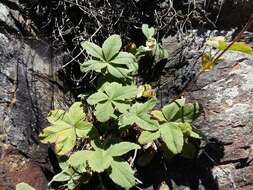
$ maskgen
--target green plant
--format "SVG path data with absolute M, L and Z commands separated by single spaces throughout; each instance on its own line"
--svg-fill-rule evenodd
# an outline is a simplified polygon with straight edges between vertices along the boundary
M 98 73 L 102 73 L 104 75 L 110 75 L 117 78 L 126 79 L 131 78 L 133 73 L 134 74 L 137 72 L 138 66 L 136 62 L 135 56 L 127 52 L 124 52 L 120 51 L 122 44 L 121 39 L 119 35 L 112 35 L 103 43 L 102 48 L 93 43 L 87 41 L 82 44 L 82 46 L 86 51 L 86 52 L 94 58 L 87 61 L 82 64 L 81 65 L 81 71 L 86 72 L 94 71 Z
M 96 105 L 95 108 L 95 114 L 97 118 L 98 121 L 103 122 L 107 121 L 112 117 L 116 118 L 118 117 L 114 114 L 115 110 L 121 113 L 124 113 L 130 106 L 130 100 L 134 98 L 136 96 L 137 92 L 137 88 L 135 85 L 121 86 L 123 85 L 115 82 L 109 83 L 107 82 L 95 93 L 89 96 L 87 100 L 87 102 L 91 105 Z
M 174 154 L 183 154 L 183 148 L 189 144 L 188 138 L 202 138 L 191 127 L 190 122 L 198 115 L 199 109 L 198 104 L 185 103 L 184 99 L 177 100 L 163 107 L 161 111 L 157 110 L 153 110 L 158 102 L 151 86 L 147 84 L 140 86 L 139 91 L 133 76 L 136 74 L 138 66 L 136 62 L 137 58 L 133 54 L 120 51 L 122 45 L 119 35 L 112 35 L 103 43 L 102 48 L 90 42 L 84 42 L 82 45 L 88 54 L 92 55 L 92 59 L 87 61 L 80 66 L 83 72 L 94 71 L 100 79 L 97 88 L 94 93 L 90 93 L 84 100 L 89 104 L 94 114 L 86 114 L 90 117 L 86 116 L 81 102 L 76 102 L 70 107 L 68 111 L 60 110 L 54 110 L 49 113 L 48 117 L 49 127 L 45 128 L 40 136 L 42 143 L 54 143 L 60 166 L 62 171 L 54 176 L 49 186 L 55 182 L 61 182 L 61 188 L 68 189 L 74 189 L 83 185 L 89 186 L 90 180 L 96 178 L 100 183 L 96 186 L 106 190 L 106 185 L 103 181 L 104 174 L 107 174 L 114 183 L 125 189 L 129 189 L 136 185 L 136 179 L 132 167 L 127 160 L 134 162 L 134 157 L 131 157 L 131 152 L 142 148 L 139 144 L 143 145 L 155 141 L 160 141 L 165 143 L 170 151 Z M 152 40 L 154 33 L 154 28 L 149 28 L 144 24 L 143 31 L 148 40 Z M 135 130 L 137 134 L 131 134 L 131 130 Z M 134 136 L 134 138 L 129 138 L 129 136 Z
M 137 59 L 138 60 L 139 60 L 144 56 L 149 55 L 155 59 L 155 62 L 158 62 L 164 59 L 166 59 L 168 58 L 168 54 L 166 50 L 158 43 L 154 36 L 155 36 L 155 30 L 153 27 L 149 27 L 147 24 L 143 24 L 142 27 L 142 32 L 146 38 L 146 42 L 145 46 L 142 45 L 134 52 Z

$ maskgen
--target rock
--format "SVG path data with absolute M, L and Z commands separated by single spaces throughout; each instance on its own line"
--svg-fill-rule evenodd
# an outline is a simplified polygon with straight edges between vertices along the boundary
M 253 187 L 250 178 L 252 171 L 249 171 L 252 167 L 249 161 L 249 155 L 250 147 L 253 143 L 253 102 L 252 98 L 253 90 L 253 64 L 252 66 L 253 56 L 249 56 L 245 54 L 233 52 L 228 52 L 223 55 L 224 60 L 216 66 L 214 69 L 199 76 L 194 85 L 188 87 L 186 97 L 190 100 L 196 100 L 203 106 L 204 113 L 195 124 L 196 127 L 206 134 L 209 139 L 215 139 L 223 145 L 224 149 L 220 158 L 214 157 L 213 159 L 219 164 L 213 170 L 214 174 L 220 168 L 229 166 L 229 172 L 224 172 L 230 176 L 223 180 L 224 176 L 216 175 L 220 189 L 234 189 L 231 187 L 242 189 L 249 189 L 250 186 Z
M 49 111 L 54 108 L 64 108 L 71 103 L 71 96 L 64 91 L 63 83 L 57 79 L 57 70 L 60 66 L 60 62 L 56 61 L 53 57 L 50 47 L 46 42 L 35 40 L 31 40 L 27 41 L 10 35 L 10 36 L 0 33 L 0 116 L 2 136 L 5 137 L 3 143 L 14 146 L 16 150 L 20 152 L 30 159 L 29 161 L 25 160 L 24 166 L 18 179 L 13 179 L 13 183 L 18 181 L 27 180 L 26 175 L 21 175 L 23 173 L 35 173 L 39 178 L 32 182 L 40 181 L 40 176 L 43 178 L 42 171 L 38 165 L 34 168 L 33 162 L 36 161 L 50 168 L 48 161 L 48 154 L 47 146 L 40 146 L 38 139 L 38 135 L 42 129 L 47 126 L 46 116 Z M 19 165 L 23 163 L 22 155 L 18 155 L 18 158 L 12 157 L 7 157 L 5 170 L 6 170 L 7 176 L 10 172 L 10 179 L 12 179 L 12 173 L 11 167 L 7 167 L 9 162 L 8 159 L 12 159 L 11 165 Z
M 4 145 L 6 146 L 2 146 L 1 154 L 0 167 L 0 189 L 3 190 L 11 190 L 15 189 L 15 184 L 17 184 L 23 182 L 30 184 L 37 190 L 43 190 L 47 189 L 47 178 L 46 178 L 40 165 L 34 161 L 28 158 L 26 158 L 18 152 L 16 148 L 9 145 Z
M 170 179 L 171 187 L 176 190 L 197 189 L 220 189 L 224 190 L 237 189 L 247 190 L 253 188 L 251 176 L 252 163 L 251 146 L 253 143 L 253 103 L 252 99 L 253 89 L 253 79 L 252 68 L 253 56 L 241 53 L 229 51 L 223 55 L 224 60 L 220 63 L 211 71 L 201 74 L 195 83 L 189 83 L 200 70 L 201 56 L 203 52 L 211 50 L 203 46 L 209 35 L 217 36 L 221 35 L 231 40 L 234 31 L 199 31 L 195 30 L 177 41 L 175 36 L 163 40 L 164 47 L 168 47 L 171 56 L 165 66 L 160 79 L 156 84 L 158 91 L 158 97 L 161 101 L 161 106 L 174 99 L 184 95 L 188 101 L 198 101 L 203 109 L 203 113 L 193 125 L 199 129 L 207 136 L 207 141 L 203 144 L 198 157 L 195 161 L 189 162 L 186 160 L 173 162 L 169 167 L 167 173 L 167 178 L 162 180 Z M 247 37 L 253 34 L 248 32 L 242 40 L 252 44 L 253 42 Z M 155 172 L 152 169 L 151 173 Z
M 38 190 L 42 190 L 46 189 L 46 185 L 52 174 L 53 170 L 49 158 L 47 145 L 41 145 L 38 139 L 39 132 L 48 125 L 46 119 L 48 111 L 55 108 L 66 108 L 72 101 L 71 95 L 67 92 L 64 84 L 58 77 L 58 72 L 61 67 L 62 61 L 61 57 L 53 51 L 49 43 L 44 40 L 40 40 L 34 37 L 26 38 L 20 34 L 21 25 L 17 25 L 17 20 L 19 13 L 17 9 L 15 9 L 14 2 L 6 1 L 5 5 L 0 2 L 0 22 L 5 24 L 0 26 L 0 141 L 1 156 L 0 167 L 0 190 L 14 189 L 17 182 L 26 182 L 33 186 Z

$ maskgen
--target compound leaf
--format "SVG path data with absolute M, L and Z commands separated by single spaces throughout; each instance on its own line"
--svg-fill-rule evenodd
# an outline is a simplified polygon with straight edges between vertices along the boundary
M 123 86 L 121 84 L 114 82 L 110 83 L 106 83 L 100 88 L 98 92 L 90 96 L 87 100 L 88 104 L 95 105 L 95 110 L 96 108 L 95 114 L 99 122 L 104 122 L 110 119 L 110 117 L 114 117 L 114 111 L 117 110 L 122 113 L 127 111 L 126 110 L 130 107 L 129 104 L 129 100 L 135 97 L 137 93 L 137 87 L 133 85 Z
M 61 155 L 65 154 L 71 150 L 72 150 L 75 145 L 77 136 L 78 137 L 86 137 L 91 130 L 92 128 L 92 124 L 87 121 L 86 116 L 83 110 L 81 102 L 76 102 L 71 106 L 67 112 L 62 111 L 64 110 L 53 111 L 49 113 L 48 121 L 52 125 L 42 130 L 44 131 L 40 134 L 40 138 L 42 143 L 55 143 L 56 151 L 57 154 Z M 59 118 L 60 113 L 61 117 Z
M 185 101 L 185 99 L 180 99 L 176 100 L 173 102 L 167 105 L 162 108 L 162 112 L 167 121 L 172 121 L 173 119 L 180 110 L 183 105 L 184 107 Z
M 82 72 L 86 72 L 93 71 L 101 73 L 102 71 L 102 69 L 106 68 L 108 64 L 107 63 L 102 61 L 96 60 L 90 59 L 92 60 L 89 60 L 85 62 L 80 65 L 80 68 Z

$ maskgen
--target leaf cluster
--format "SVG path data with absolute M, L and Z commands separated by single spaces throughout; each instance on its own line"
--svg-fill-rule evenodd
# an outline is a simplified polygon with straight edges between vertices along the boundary
M 80 102 L 74 102 L 67 111 L 59 109 L 51 111 L 48 115 L 48 120 L 49 126 L 43 130 L 40 136 L 42 143 L 50 143 L 55 144 L 55 151 L 58 156 L 60 166 L 62 171 L 54 176 L 49 186 L 55 182 L 61 182 L 61 188 L 71 190 L 81 185 L 89 185 L 91 178 L 97 178 L 104 190 L 106 185 L 102 183 L 100 173 L 107 174 L 112 181 L 119 186 L 125 189 L 129 189 L 136 185 L 136 179 L 134 175 L 134 170 L 127 160 L 133 159 L 130 153 L 139 149 L 144 145 L 160 141 L 165 144 L 168 150 L 174 155 L 183 154 L 184 147 L 189 144 L 187 139 L 192 138 L 201 139 L 200 135 L 192 128 L 190 123 L 199 115 L 199 108 L 197 103 L 186 103 L 184 99 L 179 99 L 165 106 L 160 110 L 153 110 L 158 102 L 155 96 L 155 92 L 149 84 L 145 84 L 138 87 L 134 78 L 139 65 L 137 63 L 138 57 L 131 53 L 120 51 L 122 44 L 119 35 L 112 35 L 103 43 L 102 47 L 87 41 L 82 44 L 83 48 L 92 58 L 80 65 L 82 72 L 95 72 L 100 79 L 100 83 L 93 93 L 89 93 L 84 99 L 88 104 L 93 114 L 86 114 L 83 109 L 83 104 Z M 157 49 L 156 41 L 152 41 L 155 34 L 154 28 L 143 25 L 142 30 L 147 39 L 147 47 Z M 138 132 L 134 139 L 126 138 L 130 128 Z M 63 156 L 68 158 L 62 161 Z

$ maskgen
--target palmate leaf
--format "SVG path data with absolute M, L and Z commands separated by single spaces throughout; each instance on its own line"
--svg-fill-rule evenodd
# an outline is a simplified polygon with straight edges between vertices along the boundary
M 150 100 L 143 104 L 139 103 L 135 103 L 129 110 L 122 115 L 120 116 L 119 123 L 120 128 L 121 128 L 132 125 L 135 123 L 136 124 L 141 128 L 145 130 L 152 131 L 156 130 L 158 129 L 158 125 L 157 121 L 151 119 L 149 114 L 147 113 L 156 105 L 157 101 L 156 99 L 150 99 Z
M 114 144 L 110 146 L 107 150 L 107 153 L 113 157 L 116 156 L 120 156 L 125 154 L 130 151 L 135 149 L 139 149 L 140 147 L 140 146 L 134 143 L 126 142 L 122 142 L 120 143 Z
M 16 185 L 16 190 L 35 190 L 35 188 L 34 188 L 28 184 L 24 183 L 20 183 Z
M 75 102 L 69 109 L 66 113 L 62 110 L 55 110 L 50 112 L 48 118 L 48 120 L 51 125 L 43 130 L 42 134 L 40 134 L 40 138 L 42 143 L 55 143 L 56 151 L 57 154 L 61 155 L 65 154 L 71 150 L 72 150 L 76 143 L 77 136 L 78 137 L 87 137 L 88 133 L 90 132 L 92 128 L 92 124 L 87 121 L 86 116 L 83 110 L 81 102 Z
M 69 166 L 69 167 L 63 170 L 59 173 L 53 177 L 53 179 L 49 182 L 48 186 L 49 186 L 54 182 L 62 182 L 66 183 L 67 189 L 72 190 L 76 188 L 76 187 L 82 183 L 84 183 L 84 184 L 88 182 L 90 178 L 90 174 L 88 173 L 82 173 L 78 171 L 77 171 Z
M 118 161 L 118 157 L 123 155 L 127 153 L 132 150 L 139 149 L 140 147 L 139 145 L 129 142 L 122 142 L 115 144 L 113 144 L 106 149 L 99 147 L 96 143 L 92 141 L 91 144 L 94 150 L 85 150 L 76 152 L 70 156 L 68 162 L 72 167 L 77 168 L 83 167 L 83 166 L 91 168 L 91 170 L 100 173 L 106 171 L 114 182 L 124 188 L 128 189 L 135 185 L 134 171 L 131 169 L 130 165 L 126 162 Z
M 95 114 L 97 118 L 98 121 L 103 122 L 104 122 L 110 119 L 110 117 L 114 117 L 114 111 L 116 110 L 122 113 L 126 111 L 130 106 L 127 101 L 135 97 L 137 93 L 137 87 L 133 85 L 126 86 L 122 86 L 121 84 L 114 82 L 111 83 L 106 83 L 95 93 L 88 97 L 87 102 L 91 105 L 95 105 Z
M 80 68 L 82 72 L 86 72 L 93 71 L 100 73 L 103 71 L 101 70 L 106 68 L 108 64 L 105 62 L 97 60 L 89 60 L 80 65 Z
M 160 138 L 161 135 L 159 130 L 155 132 L 147 131 L 143 131 L 139 137 L 138 142 L 141 144 L 147 144 L 154 141 L 155 140 L 159 138 Z
M 128 79 L 132 77 L 131 75 L 136 74 L 138 67 L 135 56 L 129 53 L 125 52 L 120 52 L 121 47 L 122 43 L 121 39 L 119 35 L 113 35 L 106 39 L 101 48 L 95 44 L 94 44 L 90 42 L 86 42 L 82 43 L 83 48 L 87 51 L 87 53 L 98 59 L 99 60 L 94 60 L 92 59 L 87 61 L 80 65 L 81 72 L 85 72 L 94 71 L 98 73 L 101 73 L 105 75 L 109 74 L 115 77 L 120 79 L 124 78 Z

